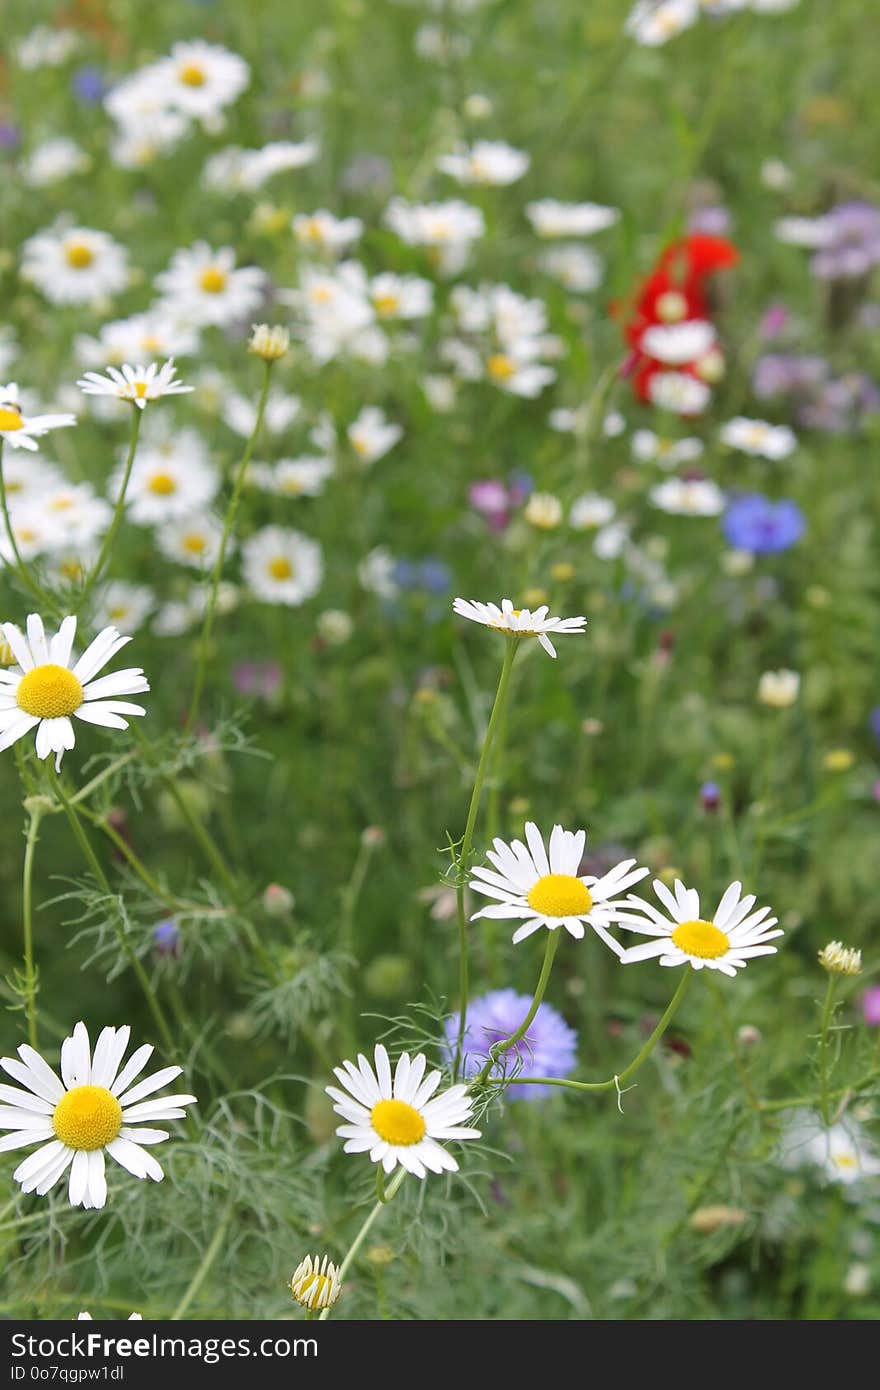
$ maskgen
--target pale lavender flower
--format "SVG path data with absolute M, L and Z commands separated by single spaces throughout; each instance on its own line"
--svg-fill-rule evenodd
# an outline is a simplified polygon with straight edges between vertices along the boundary
M 811 260 L 811 269 L 818 278 L 829 280 L 858 278 L 865 275 L 880 262 L 880 210 L 867 202 L 853 201 L 837 205 L 824 218 L 825 233 L 821 244 Z

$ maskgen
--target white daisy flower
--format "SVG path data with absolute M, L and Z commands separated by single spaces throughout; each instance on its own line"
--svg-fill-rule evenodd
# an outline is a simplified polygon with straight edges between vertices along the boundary
M 601 257 L 591 249 L 574 244 L 553 246 L 543 251 L 538 260 L 539 269 L 572 293 L 586 293 L 595 289 L 601 284 L 604 272 L 604 263 Z
M 527 609 L 516 609 L 510 599 L 503 599 L 500 608 L 493 603 L 485 603 L 456 597 L 452 607 L 458 615 L 480 624 L 490 627 L 514 638 L 537 637 L 541 647 L 554 659 L 557 654 L 548 634 L 553 633 L 558 635 L 583 634 L 587 619 L 582 616 L 570 618 L 550 617 L 548 607 L 544 604 L 533 612 Z
M 18 454 L 11 454 L 3 458 L 3 479 L 10 509 L 14 511 L 22 505 L 37 502 L 51 490 L 64 484 L 65 479 L 61 471 L 41 458 L 35 459 Z M 8 388 L 0 388 L 0 397 L 3 390 Z
M 615 224 L 621 215 L 618 209 L 588 202 L 575 204 L 563 202 L 547 198 L 527 204 L 526 214 L 537 236 L 548 239 L 565 237 L 588 236 Z
M 827 217 L 812 218 L 791 216 L 778 219 L 773 228 L 775 237 L 784 243 L 809 249 L 817 249 L 826 245 L 832 234 L 832 226 Z
M 283 434 L 299 415 L 302 407 L 300 399 L 273 387 L 268 394 L 261 428 L 271 434 Z M 253 400 L 233 392 L 224 393 L 222 405 L 222 417 L 226 425 L 243 438 L 250 438 L 256 425 L 257 407 Z
M 77 1316 L 77 1320 L 93 1320 L 90 1312 L 86 1311 L 82 1311 Z M 127 1320 L 143 1320 L 143 1315 L 132 1311 Z
M 215 498 L 219 485 L 219 475 L 206 456 L 200 440 L 199 449 L 190 455 L 183 450 L 166 451 L 149 448 L 135 458 L 131 471 L 125 502 L 130 519 L 137 525 L 158 525 L 170 520 L 189 516 L 207 507 Z M 115 496 L 121 487 L 125 472 L 125 462 L 121 462 L 112 475 L 111 486 Z
M 693 462 L 702 456 L 704 449 L 702 441 L 695 437 L 676 439 L 663 437 L 650 430 L 638 429 L 632 434 L 631 447 L 634 458 L 640 462 L 655 462 L 664 468 L 672 468 L 684 463 Z
M 253 464 L 248 471 L 248 482 L 267 492 L 280 496 L 297 497 L 305 496 L 312 497 L 322 495 L 327 479 L 336 471 L 333 462 L 329 459 L 304 457 L 296 459 L 281 459 L 275 465 Z
M 774 461 L 779 461 L 788 457 L 797 448 L 797 437 L 788 426 L 775 426 L 762 420 L 736 416 L 721 427 L 719 437 L 724 444 L 748 454 Z
M 199 332 L 190 326 L 180 324 L 172 314 L 158 310 L 152 310 L 103 324 L 96 338 L 82 334 L 75 335 L 74 346 L 78 360 L 87 368 L 99 368 L 109 364 L 120 368 L 124 363 L 145 358 L 171 358 L 192 355 L 198 351 L 200 343 Z
M 63 64 L 82 47 L 83 36 L 73 28 L 68 27 L 41 25 L 36 27 L 19 40 L 14 50 L 16 59 L 20 67 L 27 72 L 45 67 L 57 67 Z
M 724 492 L 712 481 L 707 479 L 693 479 L 669 478 L 651 489 L 650 497 L 653 504 L 668 514 L 706 517 L 720 515 L 724 510 L 726 503 Z
M 339 1281 L 339 1269 L 325 1254 L 322 1261 L 318 1256 L 306 1256 L 297 1267 L 288 1286 L 292 1296 L 298 1303 L 312 1311 L 332 1307 L 340 1296 L 342 1286 Z
M 700 10 L 699 0 L 638 0 L 626 22 L 625 31 L 643 46 L 655 47 L 664 44 L 698 21 Z
M 11 515 L 11 528 L 18 551 L 23 560 L 28 561 L 39 555 L 56 550 L 63 546 L 65 535 L 59 515 L 47 513 L 39 501 L 17 506 Z M 14 553 L 4 526 L 0 530 L 0 556 L 8 564 L 14 560 Z
M 504 351 L 490 353 L 485 362 L 486 377 L 504 392 L 527 399 L 535 399 L 544 388 L 556 379 L 556 370 L 534 360 L 541 346 L 534 340 L 524 340 Z
M 320 544 L 297 530 L 268 525 L 251 536 L 242 548 L 242 566 L 245 579 L 252 592 L 265 602 L 298 607 L 319 590 L 323 577 L 323 558 Z
M 156 531 L 156 542 L 159 549 L 166 558 L 202 571 L 209 569 L 214 565 L 219 554 L 223 528 L 221 523 L 212 513 L 195 513 L 162 524 Z M 231 536 L 227 543 L 227 554 L 231 553 L 234 543 Z
M 686 889 L 679 879 L 675 881 L 674 893 L 659 880 L 654 880 L 653 889 L 668 913 L 668 918 L 652 904 L 630 895 L 626 905 L 643 915 L 620 914 L 617 919 L 620 925 L 653 939 L 625 950 L 620 960 L 625 964 L 658 957 L 661 966 L 677 966 L 689 963 L 694 969 L 711 968 L 732 977 L 754 957 L 776 953 L 778 947 L 767 944 L 784 933 L 776 928 L 777 918 L 768 916 L 771 909 L 766 907 L 753 911 L 756 900 L 754 895 L 742 896 L 742 883 L 734 882 L 726 890 L 713 916 L 707 919 L 701 917 L 699 893 L 694 889 Z
M 148 402 L 166 395 L 192 392 L 194 388 L 177 380 L 173 357 L 160 366 L 154 361 L 147 366 L 124 363 L 120 369 L 108 365 L 105 376 L 95 372 L 87 372 L 77 383 L 84 394 L 114 397 L 121 400 L 130 401 L 142 411 Z
M 121 1065 L 130 1037 L 130 1027 L 102 1029 L 92 1055 L 86 1026 L 80 1021 L 60 1048 L 61 1078 L 32 1047 L 22 1043 L 15 1058 L 0 1058 L 0 1066 L 23 1088 L 0 1085 L 0 1127 L 11 1132 L 0 1138 L 0 1151 L 9 1151 L 37 1143 L 41 1146 L 18 1166 L 13 1175 L 25 1193 L 46 1194 L 70 1168 L 68 1196 L 71 1205 L 100 1209 L 106 1202 L 105 1153 L 135 1177 L 162 1181 L 164 1171 L 146 1148 L 169 1139 L 168 1131 L 147 1127 L 156 1121 L 181 1118 L 196 1098 L 185 1093 L 144 1100 L 181 1074 L 179 1065 L 164 1068 L 137 1082 L 154 1049 L 148 1044 L 135 1050 L 125 1065 Z
M 293 218 L 291 226 L 298 244 L 334 254 L 340 254 L 349 248 L 362 235 L 363 225 L 361 219 L 354 217 L 339 219 L 325 209 L 321 209 L 311 214 L 298 214 Z
M 330 1086 L 325 1089 L 335 1103 L 332 1109 L 346 1121 L 335 1132 L 345 1139 L 344 1152 L 353 1153 L 368 1152 L 372 1162 L 381 1164 L 387 1175 L 399 1164 L 422 1180 L 427 1172 L 458 1171 L 458 1161 L 437 1141 L 479 1138 L 480 1132 L 463 1124 L 472 1117 L 465 1084 L 456 1085 L 436 1097 L 434 1093 L 441 1081 L 441 1071 L 426 1072 L 427 1059 L 423 1053 L 412 1058 L 404 1052 L 397 1061 L 393 1079 L 387 1051 L 380 1043 L 374 1049 L 375 1070 L 361 1053 L 356 1066 L 348 1060 L 333 1070 L 345 1090 Z
M 821 1169 L 826 1181 L 847 1185 L 880 1175 L 880 1157 L 872 1150 L 865 1130 L 849 1115 L 842 1121 L 826 1127 L 819 1115 L 811 1112 L 788 1111 L 783 1117 L 783 1128 L 778 1157 L 783 1167 L 790 1169 L 811 1165 Z
M 587 493 L 578 497 L 572 504 L 569 516 L 569 525 L 576 530 L 590 530 L 607 525 L 614 517 L 616 509 L 613 501 L 598 494 Z
M 95 606 L 95 622 L 114 626 L 127 635 L 133 634 L 144 622 L 156 605 L 156 597 L 152 589 L 145 585 L 139 585 L 119 580 L 108 583 L 98 596 Z
M 73 426 L 77 422 L 74 414 L 51 414 L 28 416 L 22 412 L 17 384 L 13 382 L 0 386 L 0 440 L 14 448 L 22 448 L 36 452 L 39 447 L 35 440 L 53 429 Z
M 87 723 L 120 730 L 129 727 L 125 715 L 144 716 L 146 709 L 117 697 L 147 692 L 150 688 L 141 668 L 129 668 L 94 679 L 98 672 L 131 640 L 110 626 L 101 631 L 75 663 L 70 665 L 77 620 L 74 616 L 65 617 L 56 635 L 47 640 L 40 615 L 30 614 L 27 620 L 27 637 L 11 622 L 0 626 L 19 664 L 19 671 L 0 670 L 0 750 L 6 749 L 36 727 L 36 757 L 44 759 L 54 752 L 58 769 L 64 752 L 76 745 L 71 715 Z
M 516 944 L 544 926 L 553 931 L 563 926 L 575 939 L 583 939 L 587 923 L 619 957 L 623 949 L 607 931 L 624 901 L 617 896 L 646 876 L 648 868 L 634 868 L 636 859 L 622 861 L 601 877 L 578 875 L 586 840 L 586 831 L 570 832 L 555 824 L 546 848 L 538 827 L 530 821 L 525 827 L 526 844 L 517 840 L 507 843 L 497 837 L 486 855 L 494 869 L 475 866 L 469 888 L 498 901 L 474 914 L 471 919 L 522 919 L 511 940 Z
M 21 270 L 22 278 L 34 284 L 51 303 L 58 305 L 88 303 L 119 292 L 126 288 L 129 278 L 128 251 L 106 233 L 79 226 L 69 227 L 59 224 L 33 235 L 24 243 Z
M 466 185 L 506 186 L 520 180 L 528 169 L 531 161 L 529 154 L 516 149 L 505 142 L 480 140 L 469 147 L 461 143 L 451 154 L 439 156 L 435 167 Z
M 481 210 L 460 200 L 423 204 L 412 204 L 397 196 L 389 204 L 385 214 L 386 224 L 407 244 L 432 248 L 439 269 L 446 274 L 455 274 L 462 269 L 468 257 L 473 242 L 485 234 L 485 221 Z
M 225 326 L 238 321 L 251 319 L 262 300 L 267 283 L 265 272 L 254 266 L 236 267 L 235 251 L 228 247 L 214 251 L 206 241 L 197 241 L 192 247 L 176 250 L 168 269 L 156 277 L 155 284 L 162 297 L 159 308 L 175 315 L 196 326 Z
M 715 343 L 716 333 L 714 325 L 706 320 L 693 319 L 672 324 L 652 324 L 642 333 L 639 346 L 642 353 L 665 364 L 677 366 L 693 362 L 705 355 Z
M 210 118 L 235 101 L 248 85 L 250 73 L 248 65 L 239 55 L 219 46 L 199 40 L 190 40 L 173 45 L 170 56 L 151 66 L 151 73 L 157 87 L 161 90 L 164 103 L 189 117 L 202 119 Z
M 648 393 L 653 404 L 660 409 L 687 416 L 700 414 L 707 406 L 711 398 L 711 391 L 706 383 L 689 374 L 675 371 L 656 372 L 649 380 Z
M 72 484 L 62 479 L 56 486 L 45 493 L 38 504 L 40 509 L 57 524 L 57 547 L 87 547 L 108 528 L 112 515 L 112 509 L 106 500 L 96 495 L 93 488 L 88 483 Z
M 373 278 L 369 285 L 369 296 L 376 314 L 382 319 L 394 319 L 411 320 L 429 316 L 433 308 L 433 286 L 431 282 L 414 275 L 399 275 L 392 273 L 382 273 Z
M 318 146 L 312 141 L 297 143 L 279 140 L 257 149 L 245 149 L 234 146 L 219 151 L 208 159 L 203 169 L 202 182 L 206 188 L 223 193 L 254 192 L 278 172 L 299 168 L 314 162 L 318 154 Z
M 67 137 L 57 137 L 46 141 L 36 147 L 22 165 L 22 181 L 31 188 L 43 188 L 84 172 L 90 167 L 90 158 L 77 142 Z
M 364 406 L 358 416 L 347 429 L 347 437 L 362 464 L 367 465 L 384 456 L 403 437 L 403 430 L 401 426 L 389 421 L 381 408 L 370 406 Z

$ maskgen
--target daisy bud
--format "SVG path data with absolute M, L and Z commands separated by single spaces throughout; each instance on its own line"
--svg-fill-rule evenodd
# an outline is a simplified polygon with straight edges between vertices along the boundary
M 800 676 L 795 671 L 780 669 L 781 670 L 764 672 L 759 680 L 758 695 L 759 702 L 768 706 L 781 709 L 792 706 L 797 701 L 800 684 Z
M 554 529 L 561 524 L 563 517 L 563 507 L 559 498 L 549 493 L 533 493 L 529 499 L 523 514 L 526 520 L 536 528 L 549 530 Z
M 283 886 L 274 882 L 267 885 L 263 893 L 262 904 L 264 909 L 269 916 L 275 918 L 284 918 L 290 916 L 295 906 L 295 899 L 293 894 Z
M 820 965 L 830 974 L 849 976 L 855 976 L 861 973 L 862 967 L 862 959 L 860 950 L 845 947 L 840 941 L 831 941 L 819 951 L 818 958 Z
M 755 1047 L 763 1041 L 761 1031 L 753 1025 L 746 1024 L 741 1026 L 737 1032 L 737 1041 L 740 1046 L 748 1048 Z
M 475 92 L 466 98 L 463 105 L 463 111 L 468 120 L 485 120 L 492 114 L 493 109 L 491 100 L 485 95 Z
M 361 838 L 363 844 L 366 848 L 377 849 L 384 847 L 387 840 L 387 834 L 382 826 L 372 825 L 365 828 L 362 833 Z
M 330 609 L 319 615 L 316 626 L 319 637 L 330 646 L 342 645 L 351 637 L 354 630 L 354 622 L 348 613 L 342 610 L 336 610 Z
M 284 357 L 288 351 L 290 343 L 290 336 L 288 330 L 278 325 L 259 324 L 253 326 L 252 335 L 248 343 L 248 351 L 268 362 L 274 362 Z
M 326 1255 L 320 1262 L 318 1257 L 307 1256 L 297 1267 L 288 1286 L 292 1296 L 300 1305 L 312 1311 L 332 1307 L 339 1297 L 341 1290 L 337 1266 L 331 1262 Z
M 689 1224 L 692 1229 L 703 1234 L 709 1234 L 720 1229 L 740 1226 L 747 1220 L 747 1213 L 739 1208 L 719 1204 L 700 1208 L 693 1212 L 689 1220 Z
M 386 1245 L 376 1245 L 370 1247 L 365 1251 L 365 1255 L 368 1261 L 376 1267 L 383 1267 L 393 1262 L 396 1257 L 395 1253 L 392 1248 Z

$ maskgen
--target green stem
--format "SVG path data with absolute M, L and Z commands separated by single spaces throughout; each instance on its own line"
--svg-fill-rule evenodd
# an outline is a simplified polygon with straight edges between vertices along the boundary
M 632 1063 L 622 1072 L 603 1082 L 591 1083 L 573 1081 L 566 1079 L 542 1077 L 515 1077 L 516 1084 L 554 1085 L 585 1092 L 600 1092 L 616 1089 L 620 1092 L 620 1085 L 630 1079 L 648 1058 L 667 1029 L 679 1006 L 689 984 L 693 972 L 690 966 L 683 973 L 681 981 L 663 1015 L 652 1033 Z
M 113 916 L 113 924 L 120 944 L 137 978 L 169 1056 L 174 1054 L 175 1049 L 172 1035 L 143 965 L 128 940 L 117 913 Z M 100 886 L 108 898 L 112 899 L 116 896 L 93 848 L 76 809 L 67 797 L 58 774 L 50 762 L 50 774 L 55 792 L 64 809 L 75 837 L 91 870 Z
M 185 727 L 187 731 L 191 729 L 197 717 L 205 678 L 209 650 L 216 608 L 217 597 L 229 540 L 233 529 L 246 474 L 261 427 L 266 405 L 271 377 L 272 361 L 266 359 L 264 379 L 258 403 L 254 427 L 237 468 L 232 493 L 225 517 L 219 550 L 211 575 L 209 595 L 199 641 L 196 673 L 193 692 Z
M 19 550 L 11 520 L 3 470 L 3 442 L 0 438 L 0 500 L 6 533 L 14 559 L 14 568 L 20 579 L 41 606 L 48 601 L 39 583 L 34 579 Z
M 79 611 L 83 609 L 105 567 L 110 555 L 123 514 L 126 495 L 136 452 L 141 422 L 142 410 L 132 404 L 132 425 L 128 452 L 122 481 L 110 525 L 105 535 L 98 558 L 80 593 L 77 606 Z
M 354 943 L 354 918 L 357 905 L 364 883 L 374 846 L 362 838 L 350 879 L 342 891 L 342 907 L 340 929 L 340 950 L 345 956 L 353 957 Z M 355 1031 L 354 1020 L 354 994 L 350 992 L 345 995 L 343 1006 L 346 1038 L 353 1044 Z
M 477 770 L 469 806 L 465 830 L 456 860 L 457 879 L 456 890 L 459 939 L 459 979 L 460 1019 L 452 1079 L 458 1080 L 466 1030 L 469 983 L 467 926 L 465 907 L 465 892 L 473 837 L 482 789 L 486 774 L 492 743 L 506 705 L 511 673 L 520 642 L 507 637 L 503 664 Z
M 173 911 L 179 906 L 176 899 L 165 891 L 128 843 L 105 818 L 83 806 L 81 812 L 94 826 L 105 834 L 151 893 L 168 908 Z
M 218 1256 L 232 1218 L 232 1208 L 225 1215 L 217 1228 L 193 1277 L 179 1302 L 170 1317 L 171 1321 L 182 1320 Z
M 75 795 L 70 798 L 72 804 L 76 805 L 85 800 L 106 780 L 137 757 L 137 751 L 130 751 L 111 763 L 88 782 L 81 787 Z
M 31 1047 L 37 1049 L 36 978 L 33 950 L 32 895 L 33 862 L 43 810 L 39 807 L 29 810 L 23 871 L 23 920 L 26 1009 L 29 1042 Z
M 830 1109 L 828 1051 L 829 1043 L 828 1034 L 833 1012 L 836 976 L 829 972 L 827 989 L 821 1015 L 819 1064 L 820 1070 L 820 1109 L 823 1121 L 826 1127 L 830 1125 Z
M 541 970 L 532 1002 L 524 1020 L 514 1033 L 509 1037 L 492 1045 L 486 1062 L 477 1079 L 478 1086 L 484 1084 L 500 1055 L 514 1046 L 524 1037 L 538 1010 L 546 990 L 555 956 L 562 934 L 562 927 L 548 932 L 548 938 Z
M 397 1193 L 406 1175 L 406 1170 L 400 1167 L 392 1180 L 384 1190 L 384 1196 L 377 1201 L 360 1228 L 339 1269 L 338 1280 L 342 1284 L 350 1267 L 374 1222 L 385 1207 Z M 320 1320 L 326 1320 L 331 1312 L 330 1308 L 325 1308 L 320 1315 Z
M 723 993 L 721 989 L 715 981 L 710 979 L 710 983 L 718 1006 L 718 1015 L 731 1055 L 736 1070 L 743 1087 L 749 1107 L 757 1111 L 761 1110 L 761 1104 L 741 1057 L 735 1034 L 733 1030 Z

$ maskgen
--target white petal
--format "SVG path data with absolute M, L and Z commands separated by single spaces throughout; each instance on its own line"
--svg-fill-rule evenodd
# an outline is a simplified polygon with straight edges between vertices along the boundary
M 153 1045 L 145 1044 L 134 1051 L 113 1084 L 108 1087 L 116 1097 L 139 1075 L 151 1057 L 154 1050 Z
M 59 1078 L 53 1069 L 49 1066 L 38 1052 L 27 1044 L 21 1044 L 18 1049 L 19 1056 L 29 1068 L 33 1074 L 39 1077 L 46 1090 L 54 1101 L 60 1100 L 64 1093 L 64 1089 Z
M 68 1191 L 68 1198 L 71 1206 L 78 1206 L 83 1204 L 87 1192 L 89 1171 L 89 1153 L 81 1149 L 74 1154 L 70 1175 Z
M 136 1084 L 129 1091 L 116 1093 L 120 1103 L 124 1107 L 128 1106 L 157 1090 L 182 1074 L 183 1069 L 179 1066 L 171 1066 L 160 1070 Z
M 87 1195 L 88 1201 L 84 1204 L 94 1209 L 101 1208 L 105 1205 L 107 1196 L 107 1187 L 105 1173 L 105 1162 L 103 1150 L 99 1149 L 89 1152 Z
M 130 1140 L 122 1138 L 120 1135 L 106 1146 L 107 1151 L 114 1160 L 134 1176 L 142 1179 L 148 1177 L 155 1181 L 161 1181 L 164 1175 L 161 1167 L 151 1155 Z

